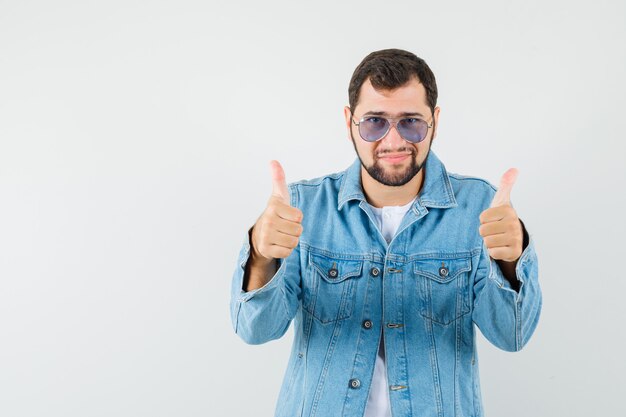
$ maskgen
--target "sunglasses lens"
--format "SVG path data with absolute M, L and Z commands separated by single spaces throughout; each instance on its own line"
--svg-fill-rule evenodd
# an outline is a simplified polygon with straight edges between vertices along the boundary
M 359 126 L 359 133 L 364 140 L 371 142 L 377 141 L 386 135 L 389 129 L 390 123 L 386 118 L 371 116 L 373 117 L 367 117 L 361 120 Z M 402 138 L 413 143 L 421 142 L 426 136 L 429 128 L 428 124 L 423 120 L 416 118 L 407 118 L 399 120 L 396 126 Z
M 367 141 L 374 142 L 378 140 L 383 137 L 386 133 L 389 127 L 389 123 L 386 119 L 378 117 L 369 117 L 361 120 L 359 127 L 359 132 L 362 138 Z
M 400 121 L 397 126 L 400 134 L 405 140 L 415 143 L 420 142 L 426 137 L 428 129 L 428 124 L 423 120 L 415 118 L 407 118 Z

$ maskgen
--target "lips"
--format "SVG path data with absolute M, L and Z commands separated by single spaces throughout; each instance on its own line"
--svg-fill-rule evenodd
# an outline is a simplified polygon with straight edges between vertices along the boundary
M 396 163 L 404 160 L 410 156 L 411 154 L 404 153 L 400 153 L 398 154 L 385 154 L 380 156 L 380 159 L 384 160 L 388 162 Z

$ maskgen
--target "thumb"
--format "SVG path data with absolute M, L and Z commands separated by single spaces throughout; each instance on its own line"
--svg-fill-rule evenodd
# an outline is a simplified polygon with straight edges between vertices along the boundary
M 519 171 L 515 168 L 511 168 L 503 174 L 500 182 L 500 186 L 493 199 L 491 203 L 490 207 L 496 207 L 504 205 L 510 205 L 510 196 L 512 188 L 516 180 Z
M 285 204 L 290 205 L 290 198 L 287 187 L 284 171 L 280 163 L 273 159 L 270 163 L 270 167 L 272 179 L 272 195 L 277 197 L 281 199 Z

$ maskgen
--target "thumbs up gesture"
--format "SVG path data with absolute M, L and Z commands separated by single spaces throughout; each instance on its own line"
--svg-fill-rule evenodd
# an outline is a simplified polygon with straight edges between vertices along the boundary
M 499 260 L 509 262 L 516 262 L 521 257 L 523 242 L 523 232 L 521 223 L 516 212 L 510 204 L 510 194 L 518 173 L 517 169 L 511 168 L 505 172 L 501 179 L 500 186 L 493 199 L 489 208 L 483 211 L 479 217 L 481 225 L 478 232 L 482 236 L 491 257 L 495 260 Z
M 267 263 L 273 262 L 275 258 L 287 258 L 298 244 L 303 228 L 301 224 L 303 217 L 302 211 L 290 205 L 290 199 L 283 169 L 278 161 L 271 161 L 270 165 L 272 180 L 272 193 L 267 204 L 266 208 L 253 227 L 251 235 L 252 255 L 256 262 Z

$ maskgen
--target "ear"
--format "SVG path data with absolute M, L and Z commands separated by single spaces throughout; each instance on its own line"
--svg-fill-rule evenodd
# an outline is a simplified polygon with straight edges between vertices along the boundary
M 344 113 L 345 121 L 347 129 L 347 138 L 351 143 L 352 141 L 350 133 L 351 125 L 352 125 L 351 120 L 352 115 L 351 114 L 350 107 L 345 105 L 344 109 Z
M 433 133 L 431 141 L 435 139 L 439 122 L 439 117 L 440 107 L 436 106 L 434 110 L 433 117 Z

